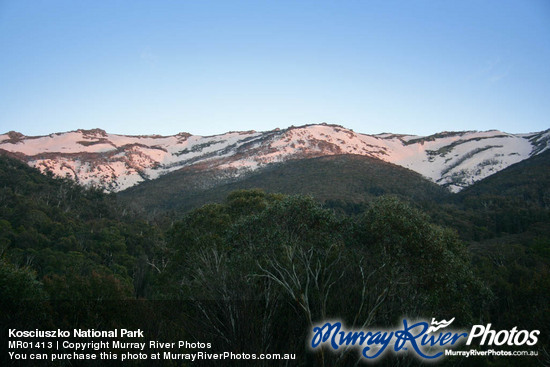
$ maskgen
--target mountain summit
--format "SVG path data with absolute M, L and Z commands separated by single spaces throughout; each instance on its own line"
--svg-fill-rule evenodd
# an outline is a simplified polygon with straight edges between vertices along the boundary
M 337 125 L 320 124 L 294 127 L 263 132 L 250 131 L 234 132 L 211 136 L 197 136 L 182 132 L 172 136 L 131 136 L 110 134 L 100 129 L 82 130 L 31 137 L 12 131 L 0 136 L 0 151 L 22 160 L 44 172 L 48 170 L 61 177 L 68 177 L 84 185 L 95 185 L 103 187 L 107 191 L 122 191 L 143 181 L 155 179 L 164 174 L 184 168 L 217 172 L 220 177 L 237 177 L 271 164 L 300 159 L 347 154 L 366 156 L 396 164 L 417 172 L 438 184 L 456 192 L 511 165 L 547 150 L 550 137 L 550 129 L 542 132 L 525 134 L 509 134 L 495 130 L 487 131 L 443 132 L 426 137 L 394 134 L 369 135 L 358 133 Z

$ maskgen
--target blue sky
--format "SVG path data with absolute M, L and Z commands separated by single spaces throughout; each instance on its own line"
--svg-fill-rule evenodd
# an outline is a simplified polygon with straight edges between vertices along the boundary
M 169 135 L 180 132 L 207 135 L 234 130 L 263 130 L 312 123 L 337 123 L 364 133 L 392 132 L 426 135 L 445 130 L 480 130 L 497 129 L 514 133 L 550 129 L 550 0 L 488 1 L 369 1 L 365 0 L 317 1 L 238 1 L 178 0 L 164 1 L 92 1 L 0 0 L 0 132 L 15 130 L 31 136 L 98 126 L 112 133 Z

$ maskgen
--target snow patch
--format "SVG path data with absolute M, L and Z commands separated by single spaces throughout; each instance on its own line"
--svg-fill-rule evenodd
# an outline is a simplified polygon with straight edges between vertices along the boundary
M 233 132 L 211 136 L 195 136 L 185 133 L 169 136 L 130 136 L 109 134 L 102 130 L 80 130 L 37 137 L 29 137 L 13 132 L 0 135 L 0 148 L 19 155 L 31 165 L 60 177 L 68 177 L 84 185 L 94 185 L 104 187 L 106 191 L 119 191 L 133 186 L 148 179 L 156 179 L 162 175 L 184 167 L 196 166 L 200 169 L 215 169 L 226 170 L 236 176 L 258 169 L 266 165 L 290 160 L 341 154 L 354 154 L 376 158 L 411 169 L 454 192 L 509 166 L 548 149 L 550 137 L 550 130 L 538 133 L 522 134 L 509 134 L 494 130 L 490 131 L 444 132 L 425 137 L 387 133 L 375 135 L 360 134 L 339 125 L 309 125 L 265 132 Z

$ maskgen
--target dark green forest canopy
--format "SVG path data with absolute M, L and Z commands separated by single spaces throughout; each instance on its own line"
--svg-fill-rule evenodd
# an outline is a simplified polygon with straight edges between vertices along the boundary
M 56 179 L 46 176 L 18 161 L 1 157 L 0 164 L 0 252 L 5 260 L 18 266 L 32 269 L 40 280 L 48 286 L 58 283 L 60 279 L 67 284 L 93 276 L 110 278 L 114 290 L 122 296 L 129 296 L 135 291 L 139 295 L 139 263 L 163 237 L 158 228 L 128 214 L 127 210 L 118 205 L 115 197 L 93 188 L 85 189 L 67 179 Z M 54 291 L 51 297 L 80 297 L 79 293 L 65 290 Z M 90 297 L 85 292 L 81 297 Z
M 416 200 L 403 189 L 398 196 L 369 195 L 357 202 L 343 198 L 332 202 L 302 195 L 285 195 L 256 190 L 238 190 L 228 193 L 225 199 L 181 214 L 160 216 L 149 222 L 119 201 L 116 195 L 107 195 L 96 189 L 85 189 L 68 180 L 50 178 L 18 161 L 0 156 L 0 282 L 2 315 L 27 326 L 43 322 L 74 326 L 74 320 L 93 326 L 111 317 L 110 323 L 131 322 L 119 305 L 90 304 L 89 300 L 187 300 L 185 330 L 200 338 L 205 330 L 222 330 L 228 348 L 253 333 L 283 352 L 290 341 L 302 347 L 308 324 L 331 316 L 345 320 L 349 325 L 394 325 L 403 314 L 430 317 L 457 317 L 462 324 L 488 319 L 502 329 L 519 325 L 525 329 L 541 329 L 544 342 L 549 336 L 550 252 L 548 154 L 542 153 L 536 160 L 513 166 L 459 194 L 437 196 L 438 200 Z M 222 323 L 240 319 L 241 327 L 230 332 L 221 325 L 196 324 L 207 313 Z M 88 302 L 79 311 L 67 305 L 61 311 L 50 306 L 65 299 Z M 163 315 L 148 308 L 153 324 L 162 325 Z M 31 299 L 42 301 L 34 304 L 22 302 Z M 229 309 L 228 302 L 240 305 Z M 312 358 L 300 351 L 304 359 Z
M 215 179 L 216 171 L 199 171 L 187 168 L 172 172 L 152 181 L 148 181 L 119 193 L 121 200 L 144 211 L 149 214 L 162 212 L 167 210 L 182 213 L 212 202 L 222 203 L 230 192 L 238 190 L 259 188 L 270 193 L 282 193 L 290 195 L 311 195 L 317 200 L 331 207 L 351 214 L 360 212 L 366 203 L 381 195 L 394 195 L 420 203 L 443 201 L 448 199 L 451 195 L 448 191 L 411 170 L 374 158 L 356 155 L 338 155 L 298 160 L 293 160 L 278 164 L 272 164 L 260 170 L 231 179 Z

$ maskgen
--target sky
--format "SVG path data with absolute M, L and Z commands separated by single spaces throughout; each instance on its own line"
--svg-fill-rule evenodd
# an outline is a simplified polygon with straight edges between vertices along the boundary
M 33 0 L 0 0 L 0 133 L 14 130 L 29 136 L 100 127 L 110 133 L 137 135 L 148 134 L 172 135 L 182 131 L 202 136 L 248 130 L 262 131 L 323 122 L 342 125 L 357 132 L 371 134 L 387 132 L 420 135 L 449 131 L 496 129 L 511 133 L 525 133 L 550 129 L 550 0 L 411 1 L 341 0 L 260 0 L 246 1 L 172 0 L 130 1 L 108 0 L 81 1 Z

